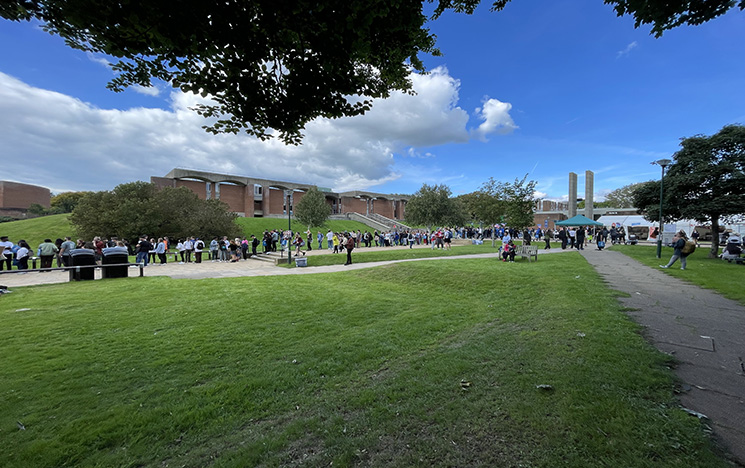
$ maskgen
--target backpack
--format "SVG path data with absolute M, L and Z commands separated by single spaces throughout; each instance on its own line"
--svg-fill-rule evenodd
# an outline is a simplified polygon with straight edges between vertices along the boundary
M 681 250 L 681 254 L 686 255 L 688 255 L 694 252 L 696 248 L 696 244 L 693 240 L 689 240 L 687 241 L 686 241 L 684 246 Z

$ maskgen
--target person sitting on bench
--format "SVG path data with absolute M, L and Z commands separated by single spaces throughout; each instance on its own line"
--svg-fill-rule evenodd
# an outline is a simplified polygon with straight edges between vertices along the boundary
M 507 244 L 505 244 L 503 249 L 502 256 L 503 257 L 502 262 L 506 262 L 509 256 L 509 262 L 514 262 L 516 251 L 516 247 L 512 240 L 510 239 Z

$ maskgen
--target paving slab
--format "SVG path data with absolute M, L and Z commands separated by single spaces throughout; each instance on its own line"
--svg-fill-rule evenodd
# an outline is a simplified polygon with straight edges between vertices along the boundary
M 660 350 L 677 358 L 676 376 L 682 381 L 680 399 L 682 406 L 706 416 L 717 440 L 735 462 L 745 467 L 745 358 L 745 306 L 722 296 L 714 291 L 704 289 L 667 274 L 661 269 L 651 268 L 611 249 L 600 251 L 586 249 L 580 253 L 598 272 L 610 288 L 626 293 L 629 297 L 619 297 L 619 301 L 628 309 L 627 314 L 644 327 L 644 336 Z M 686 274 L 695 275 L 695 266 L 689 264 Z

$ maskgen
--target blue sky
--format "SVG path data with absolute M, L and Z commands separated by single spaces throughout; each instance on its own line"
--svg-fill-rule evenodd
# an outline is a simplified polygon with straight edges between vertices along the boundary
M 456 194 L 475 191 L 490 177 L 508 182 L 529 174 L 541 196 L 557 200 L 567 197 L 569 171 L 579 174 L 579 194 L 584 193 L 584 171 L 594 170 L 596 199 L 626 184 L 659 178 L 659 168 L 649 162 L 673 155 L 682 137 L 713 133 L 729 123 L 745 123 L 745 13 L 736 10 L 701 26 L 677 28 L 657 39 L 649 34 L 649 27 L 634 29 L 631 17 L 620 18 L 600 0 L 575 0 L 571 2 L 513 0 L 502 12 L 490 12 L 487 4 L 470 15 L 448 13 L 428 26 L 437 36 L 443 57 L 422 57 L 431 74 L 412 77 L 417 96 L 397 95 L 377 103 L 367 116 L 309 123 L 304 145 L 289 148 L 276 141 L 262 142 L 246 136 L 210 135 L 201 130 L 202 119 L 187 109 L 199 98 L 182 94 L 161 83 L 154 88 L 112 93 L 104 87 L 113 76 L 105 58 L 67 48 L 60 39 L 42 32 L 36 24 L 0 21 L 0 157 L 3 161 L 2 179 L 47 186 L 55 192 L 70 190 L 108 190 L 120 183 L 164 175 L 172 168 L 181 167 L 316 184 L 338 190 L 367 190 L 386 193 L 413 193 L 423 184 L 445 183 Z

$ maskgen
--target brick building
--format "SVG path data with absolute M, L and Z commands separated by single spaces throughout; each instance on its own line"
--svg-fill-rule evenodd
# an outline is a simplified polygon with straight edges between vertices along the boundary
M 18 218 L 26 218 L 29 207 L 33 204 L 38 204 L 46 208 L 50 208 L 51 193 L 48 188 L 32 185 L 8 181 L 0 181 L 0 215 Z
M 247 217 L 275 217 L 286 216 L 287 200 L 290 196 L 291 206 L 299 202 L 311 185 L 305 184 L 191 170 L 175 168 L 163 177 L 151 177 L 151 182 L 158 187 L 186 187 L 195 193 L 202 199 L 218 199 L 226 203 L 234 213 Z M 383 194 L 363 191 L 337 192 L 319 187 L 320 191 L 324 194 L 333 214 L 342 215 L 349 213 L 357 213 L 368 216 L 378 215 L 395 220 L 404 220 L 407 196 Z

